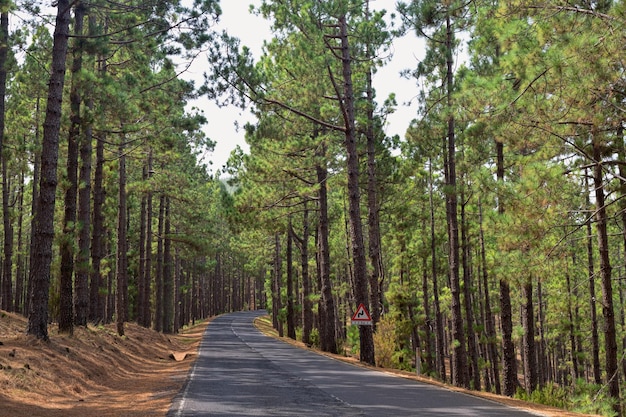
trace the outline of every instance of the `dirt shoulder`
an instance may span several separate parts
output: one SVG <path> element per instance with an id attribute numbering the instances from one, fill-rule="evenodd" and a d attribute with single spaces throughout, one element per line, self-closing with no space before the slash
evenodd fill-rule
<path id="1" fill-rule="evenodd" d="M 202 334 L 208 322 L 204 321 L 176 335 L 166 335 L 129 323 L 125 327 L 125 337 L 118 337 L 114 325 L 82 328 L 76 328 L 73 336 L 57 334 L 55 326 L 50 328 L 50 342 L 43 342 L 25 334 L 27 320 L 22 316 L 0 311 L 0 401 L 3 415 L 15 417 L 40 417 L 125 416 L 129 417 L 152 416 L 165 416 L 174 398 L 182 388 L 197 353 Z"/>

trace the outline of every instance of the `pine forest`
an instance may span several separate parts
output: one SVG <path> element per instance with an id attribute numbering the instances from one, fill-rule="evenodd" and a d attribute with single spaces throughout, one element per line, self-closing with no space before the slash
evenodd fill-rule
<path id="1" fill-rule="evenodd" d="M 354 355 L 364 364 L 408 370 L 459 387 L 525 399 L 580 412 L 617 416 L 626 414 L 626 82 L 626 2 L 619 0 L 398 0 L 258 0 L 250 8 L 272 32 L 257 55 L 233 34 L 216 26 L 222 12 L 218 0 L 55 0 L 0 0 L 0 148 L 1 190 L 0 309 L 28 317 L 27 333 L 40 340 L 49 340 L 49 325 L 71 335 L 76 327 L 113 322 L 120 337 L 129 322 L 171 334 L 196 320 L 231 311 L 265 308 L 279 334 L 327 352 Z M 248 147 L 234 149 L 224 167 L 214 172 L 208 163 L 220 132 L 211 132 L 212 114 L 192 104 L 199 98 L 252 112 L 255 120 L 241 127 Z M 377 93 L 377 74 L 395 54 L 420 57 L 395 77 L 415 83 L 420 93 L 408 104 Z M 408 105 L 414 117 L 400 135 L 388 135 L 388 116 Z M 371 325 L 351 325 L 351 317 L 362 303 L 371 317 Z M 415 50 L 393 48 L 394 40 L 414 36 Z M 204 72 L 202 80 L 190 81 L 186 73 L 198 61 Z"/>

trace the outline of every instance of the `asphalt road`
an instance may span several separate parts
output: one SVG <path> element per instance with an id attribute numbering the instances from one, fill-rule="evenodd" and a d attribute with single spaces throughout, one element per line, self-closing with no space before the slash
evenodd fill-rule
<path id="1" fill-rule="evenodd" d="M 253 325 L 253 319 L 266 312 L 256 311 L 223 315 L 211 322 L 204 335 L 199 355 L 182 392 L 177 396 L 167 417 L 195 416 L 369 416 L 373 417 L 392 416 L 446 417 L 467 416 L 494 417 L 528 417 L 534 414 L 464 394 L 349 364 L 289 345 L 262 334 Z"/>

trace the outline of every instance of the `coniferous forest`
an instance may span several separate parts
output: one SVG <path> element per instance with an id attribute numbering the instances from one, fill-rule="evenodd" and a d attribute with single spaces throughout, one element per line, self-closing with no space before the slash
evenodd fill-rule
<path id="1" fill-rule="evenodd" d="M 215 28 L 221 13 L 218 0 L 56 1 L 53 6 L 30 0 L 0 1 L 0 166 L 2 183 L 0 309 L 28 316 L 28 335 L 47 341 L 51 325 L 70 335 L 76 326 L 114 322 L 121 336 L 128 321 L 169 334 L 196 320 L 229 311 L 266 308 L 278 333 L 328 352 L 358 355 L 360 362 L 416 372 L 456 386 L 514 396 L 582 412 L 623 416 L 626 385 L 626 80 L 626 1 L 423 0 L 391 2 L 387 10 L 370 0 L 262 0 L 251 10 L 266 20 L 272 34 L 258 58 L 232 34 Z M 250 150 L 235 149 L 223 170 L 212 174 L 205 161 L 215 145 L 207 131 L 212 116 L 189 104 L 204 96 L 222 105 L 251 109 L 256 119 L 242 130 Z M 394 54 L 421 55 L 415 66 L 396 76 L 411 79 L 421 91 L 410 104 L 415 116 L 402 137 L 386 135 L 387 117 L 405 103 L 377 95 L 376 74 Z M 350 318 L 361 303 L 371 314 L 372 326 L 350 326 Z M 393 40 L 406 35 L 417 36 L 416 50 L 393 50 Z M 203 63 L 204 81 L 191 82 L 184 76 L 193 62 Z"/>

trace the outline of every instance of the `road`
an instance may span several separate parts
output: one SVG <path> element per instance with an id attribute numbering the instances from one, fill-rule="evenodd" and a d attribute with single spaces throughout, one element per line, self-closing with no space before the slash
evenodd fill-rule
<path id="1" fill-rule="evenodd" d="M 167 417 L 236 416 L 369 416 L 373 417 L 392 416 L 446 417 L 467 416 L 494 417 L 527 417 L 537 415 L 482 399 L 370 369 L 352 365 L 292 346 L 262 334 L 253 325 L 254 318 L 266 312 L 255 311 L 229 314 L 217 317 L 207 328 L 200 349 L 199 355 L 182 392 L 175 400 Z"/>

